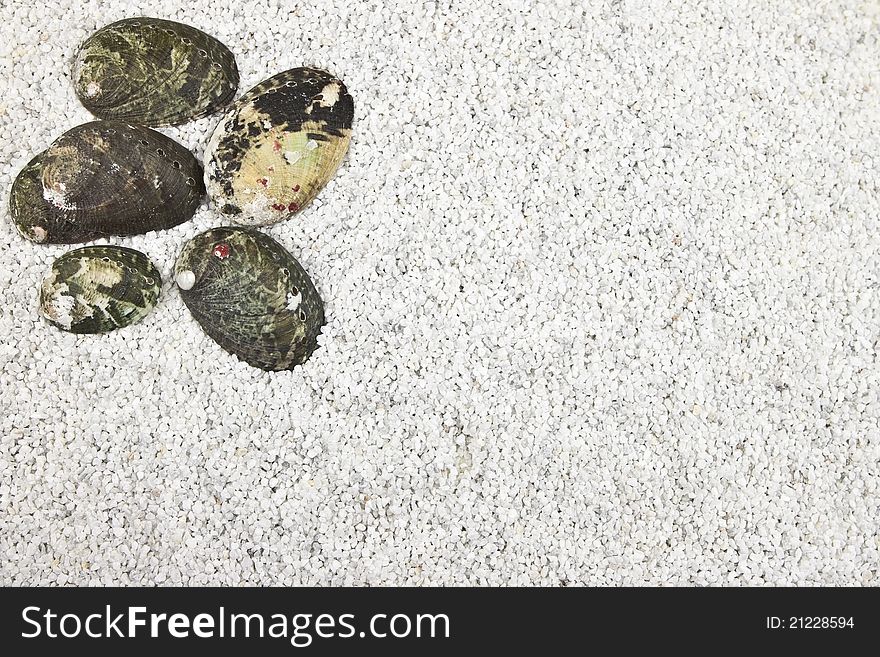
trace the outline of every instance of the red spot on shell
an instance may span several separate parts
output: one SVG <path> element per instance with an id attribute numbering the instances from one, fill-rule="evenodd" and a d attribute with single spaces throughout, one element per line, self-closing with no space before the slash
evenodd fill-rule
<path id="1" fill-rule="evenodd" d="M 290 203 L 288 207 L 289 212 L 294 212 L 299 210 L 299 205 L 296 203 Z"/>
<path id="2" fill-rule="evenodd" d="M 265 178 L 261 178 L 257 180 L 258 183 L 263 186 L 266 187 L 268 183 L 268 179 Z"/>
<path id="3" fill-rule="evenodd" d="M 282 211 L 286 210 L 286 208 L 284 204 L 280 204 L 276 203 L 271 205 L 271 207 L 277 211 Z"/>
<path id="4" fill-rule="evenodd" d="M 225 259 L 229 256 L 231 248 L 229 244 L 224 242 L 216 244 L 213 250 L 213 255 L 221 260 Z"/>
<path id="5" fill-rule="evenodd" d="M 281 143 L 277 140 L 275 140 L 273 144 L 273 149 L 276 153 L 280 151 L 282 147 Z"/>
<path id="6" fill-rule="evenodd" d="M 299 192 L 300 190 L 300 185 L 297 185 L 293 187 L 293 191 L 295 192 Z"/>

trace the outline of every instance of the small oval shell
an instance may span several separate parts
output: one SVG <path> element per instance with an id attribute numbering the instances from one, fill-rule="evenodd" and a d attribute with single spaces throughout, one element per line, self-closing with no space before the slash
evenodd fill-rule
<path id="1" fill-rule="evenodd" d="M 176 262 L 175 277 L 181 296 L 194 317 L 210 337 L 226 350 L 253 366 L 267 370 L 287 370 L 303 363 L 317 347 L 317 337 L 324 322 L 323 304 L 311 280 L 297 261 L 275 240 L 253 229 L 221 227 L 200 234 L 185 245 Z"/>
<path id="2" fill-rule="evenodd" d="M 170 138 L 152 130 L 115 121 L 98 121 L 81 125 L 63 134 L 46 150 L 35 157 L 16 177 L 10 195 L 10 214 L 19 233 L 29 240 L 42 243 L 76 243 L 114 235 L 124 236 L 172 227 L 192 218 L 204 192 L 201 166 L 188 150 Z"/>
<path id="3" fill-rule="evenodd" d="M 148 314 L 156 304 L 161 286 L 160 273 L 147 257 L 139 251 L 117 246 L 90 246 L 69 251 L 54 262 L 49 276 L 44 279 L 40 292 L 40 309 L 43 316 L 56 327 L 74 333 L 102 333 L 135 323 Z"/>
<path id="4" fill-rule="evenodd" d="M 295 68 L 279 74 L 254 87 L 238 100 L 216 128 L 206 149 L 205 180 L 208 193 L 220 211 L 238 223 L 249 225 L 269 225 L 288 218 L 307 205 L 332 177 L 348 149 L 353 115 L 353 101 L 342 82 L 327 72 L 310 68 Z"/>
<path id="5" fill-rule="evenodd" d="M 122 120 L 139 125 L 160 126 L 179 124 L 220 110 L 233 100 L 239 81 L 239 75 L 233 55 L 221 42 L 197 29 L 177 22 L 143 17 L 122 20 L 103 27 L 82 43 L 74 58 L 72 73 L 75 92 L 86 109 L 99 118 Z"/>

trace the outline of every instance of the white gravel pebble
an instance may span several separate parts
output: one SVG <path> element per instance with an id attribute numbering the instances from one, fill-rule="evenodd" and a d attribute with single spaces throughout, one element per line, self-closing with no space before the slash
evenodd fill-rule
<path id="1" fill-rule="evenodd" d="M 875 0 L 661 1 L 518 0 L 280 1 L 59 0 L 48 6 L 5 0 L 0 5 L 0 567 L 2 584 L 880 584 L 880 366 L 880 5 Z M 204 29 L 232 48 L 242 74 L 241 92 L 285 68 L 314 64 L 341 76 L 356 101 L 351 153 L 315 203 L 291 221 L 266 229 L 302 262 L 325 300 L 328 320 L 317 353 L 296 371 L 268 374 L 239 362 L 206 337 L 187 311 L 173 282 L 173 259 L 187 238 L 224 222 L 206 201 L 194 220 L 169 231 L 109 241 L 143 250 L 164 273 L 163 297 L 143 323 L 103 336 L 75 337 L 48 326 L 37 313 L 37 287 L 52 261 L 69 247 L 27 243 L 12 229 L 6 209 L 10 184 L 21 166 L 62 132 L 91 118 L 74 97 L 67 66 L 76 44 L 105 23 L 140 14 L 176 19 Z M 217 115 L 164 131 L 201 155 Z"/>

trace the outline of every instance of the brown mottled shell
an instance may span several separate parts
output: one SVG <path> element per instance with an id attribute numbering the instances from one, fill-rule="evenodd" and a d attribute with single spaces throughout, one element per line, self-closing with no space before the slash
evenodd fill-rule
<path id="1" fill-rule="evenodd" d="M 272 238 L 254 229 L 222 227 L 199 234 L 184 246 L 175 264 L 175 279 L 181 295 L 191 313 L 208 335 L 226 350 L 251 365 L 266 370 L 288 370 L 304 362 L 317 347 L 317 337 L 324 322 L 323 303 L 310 278 L 294 257 Z"/>
<path id="2" fill-rule="evenodd" d="M 310 203 L 335 172 L 348 149 L 353 115 L 353 100 L 342 82 L 327 72 L 310 68 L 296 68 L 281 73 L 256 86 L 239 99 L 216 128 L 206 149 L 205 179 L 207 192 L 221 212 L 237 223 L 249 225 L 268 225 L 289 218 Z"/>
<path id="3" fill-rule="evenodd" d="M 179 124 L 220 110 L 233 100 L 239 81 L 239 73 L 232 53 L 218 40 L 191 26 L 161 19 L 141 17 L 122 20 L 103 27 L 87 39 L 77 51 L 72 68 L 74 89 L 81 102 L 91 113 L 100 118 L 121 120 L 140 125 L 159 126 Z"/>
<path id="4" fill-rule="evenodd" d="M 46 150 L 35 157 L 16 177 L 10 195 L 10 213 L 17 229 L 26 239 L 42 243 L 77 243 L 103 237 L 133 235 L 175 226 L 192 217 L 204 192 L 201 167 L 190 151 L 167 136 L 144 127 L 133 126 L 117 121 L 97 121 L 81 125 L 63 134 Z"/>

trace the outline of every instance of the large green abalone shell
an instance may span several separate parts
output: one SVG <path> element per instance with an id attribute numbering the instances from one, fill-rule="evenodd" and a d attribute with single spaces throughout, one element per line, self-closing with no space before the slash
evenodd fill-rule
<path id="1" fill-rule="evenodd" d="M 224 107 L 234 98 L 240 80 L 233 53 L 216 39 L 193 27 L 172 21 L 142 17 L 122 20 L 103 27 L 82 43 L 74 58 L 72 74 L 75 91 L 82 104 L 93 114 L 100 118 L 121 120 L 140 125 L 161 126 L 178 124 L 210 114 Z"/>

